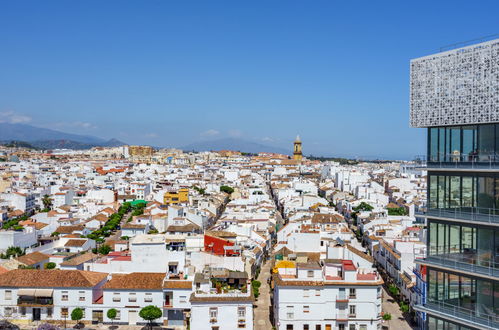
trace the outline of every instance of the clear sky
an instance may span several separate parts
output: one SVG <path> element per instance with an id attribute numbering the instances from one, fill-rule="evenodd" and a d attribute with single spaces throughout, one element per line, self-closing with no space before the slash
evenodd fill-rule
<path id="1" fill-rule="evenodd" d="M 442 46 L 499 32 L 499 1 L 215 1 L 0 1 L 0 120 L 25 123 L 71 132 L 158 146 L 183 146 L 193 142 L 229 136 L 289 148 L 297 133 L 302 135 L 304 154 L 396 158 L 407 158 L 424 153 L 425 135 L 422 129 L 409 128 L 409 60 L 435 52 Z"/>

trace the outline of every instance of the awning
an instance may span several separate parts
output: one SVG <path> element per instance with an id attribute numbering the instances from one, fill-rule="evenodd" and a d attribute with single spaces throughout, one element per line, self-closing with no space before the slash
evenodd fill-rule
<path id="1" fill-rule="evenodd" d="M 19 289 L 17 294 L 19 295 L 17 296 L 23 296 L 42 297 L 52 297 L 53 295 L 53 289 Z"/>
<path id="2" fill-rule="evenodd" d="M 178 265 L 178 261 L 171 261 L 167 263 L 170 265 Z"/>
<path id="3" fill-rule="evenodd" d="M 19 289 L 17 294 L 19 295 L 17 296 L 35 296 L 36 289 Z"/>
<path id="4" fill-rule="evenodd" d="M 35 290 L 35 297 L 52 297 L 53 295 L 53 289 L 39 289 Z"/>

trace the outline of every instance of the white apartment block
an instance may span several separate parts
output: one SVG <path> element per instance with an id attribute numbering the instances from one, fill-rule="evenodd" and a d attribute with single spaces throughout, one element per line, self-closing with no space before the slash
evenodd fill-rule
<path id="1" fill-rule="evenodd" d="M 278 268 L 278 272 L 274 277 L 275 282 L 274 295 L 274 315 L 276 328 L 280 330 L 307 329 L 312 330 L 353 329 L 362 330 L 372 330 L 381 328 L 381 286 L 383 282 L 380 276 L 374 270 L 365 268 L 357 268 L 351 260 L 327 259 L 320 264 L 318 262 L 296 263 L 295 268 Z"/>

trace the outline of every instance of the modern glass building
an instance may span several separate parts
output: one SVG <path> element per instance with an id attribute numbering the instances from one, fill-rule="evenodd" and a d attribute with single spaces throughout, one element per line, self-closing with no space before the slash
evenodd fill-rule
<path id="1" fill-rule="evenodd" d="M 499 43 L 498 39 L 411 60 L 411 126 L 428 128 L 427 166 L 428 176 L 428 196 L 426 217 L 428 234 L 427 258 L 416 261 L 426 268 L 426 294 L 422 304 L 415 307 L 417 311 L 425 313 L 425 327 L 429 329 L 499 329 Z"/>

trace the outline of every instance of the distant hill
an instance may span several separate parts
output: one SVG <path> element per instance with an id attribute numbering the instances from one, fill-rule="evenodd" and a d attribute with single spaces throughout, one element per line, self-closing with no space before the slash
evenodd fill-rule
<path id="1" fill-rule="evenodd" d="M 287 150 L 283 148 L 270 146 L 235 138 L 226 138 L 224 139 L 220 139 L 207 141 L 203 141 L 187 145 L 181 148 L 186 151 L 195 151 L 228 150 L 238 151 L 252 153 L 267 152 L 271 153 L 290 154 L 291 150 Z"/>
<path id="2" fill-rule="evenodd" d="M 126 144 L 116 139 L 112 139 L 107 141 L 101 138 L 91 136 L 66 133 L 54 130 L 23 124 L 0 123 L 0 141 L 4 141 L 7 143 L 13 142 L 20 143 L 26 143 L 38 149 L 55 149 L 59 148 L 72 149 L 89 149 L 96 146 L 109 147 L 114 147 L 124 145 Z"/>

